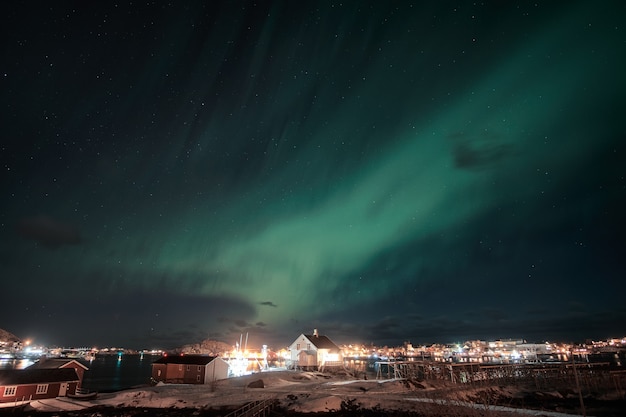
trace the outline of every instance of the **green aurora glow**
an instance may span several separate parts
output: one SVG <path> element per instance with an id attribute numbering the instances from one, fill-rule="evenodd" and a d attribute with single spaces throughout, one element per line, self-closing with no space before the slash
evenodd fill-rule
<path id="1" fill-rule="evenodd" d="M 48 76 L 16 72 L 22 62 L 8 60 L 3 97 L 9 111 L 1 119 L 12 139 L 3 149 L 6 172 L 2 218 L 2 276 L 11 278 L 6 290 L 14 294 L 27 284 L 29 301 L 16 309 L 29 312 L 31 322 L 0 321 L 0 327 L 18 334 L 66 316 L 66 300 L 87 295 L 101 320 L 116 323 L 98 335 L 64 335 L 76 343 L 179 344 L 211 335 L 227 340 L 244 331 L 278 346 L 317 326 L 334 338 L 387 343 L 469 337 L 574 337 L 581 335 L 550 328 L 575 318 L 601 331 L 623 331 L 624 308 L 606 310 L 619 297 L 600 288 L 623 288 L 624 260 L 606 248 L 624 248 L 624 227 L 613 223 L 625 205 L 623 108 L 625 93 L 624 5 L 592 6 L 586 2 L 561 7 L 541 5 L 541 9 L 488 6 L 474 10 L 386 4 L 370 2 L 357 11 L 357 2 L 339 12 L 332 1 L 316 7 L 276 4 L 266 12 L 224 10 L 211 17 L 188 10 L 153 11 L 158 41 L 148 29 L 131 37 L 130 23 L 111 11 L 118 35 L 101 51 L 80 41 L 81 25 L 69 26 L 69 44 L 49 45 L 43 30 L 31 42 L 55 62 Z M 47 248 L 42 239 L 15 237 L 14 225 L 42 214 L 81 231 L 81 244 Z M 506 298 L 526 286 L 536 293 L 511 313 Z M 65 73 L 77 51 L 92 51 L 90 65 Z M 562 289 L 563 300 L 547 305 L 553 289 Z M 576 290 L 590 279 L 601 282 L 598 289 Z M 532 316 L 539 305 L 552 322 Z M 491 319 L 488 312 L 497 310 L 502 317 Z M 466 304 L 466 296 L 483 307 Z M 28 97 L 42 97 L 30 106 Z"/>

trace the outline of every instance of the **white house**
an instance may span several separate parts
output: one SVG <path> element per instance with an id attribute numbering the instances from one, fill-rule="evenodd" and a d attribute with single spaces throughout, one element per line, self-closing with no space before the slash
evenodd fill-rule
<path id="1" fill-rule="evenodd" d="M 319 335 L 316 328 L 311 335 L 301 334 L 290 346 L 291 362 L 293 366 L 301 369 L 316 370 L 322 371 L 328 367 L 334 367 L 343 366 L 343 360 L 340 348 L 326 336 Z"/>

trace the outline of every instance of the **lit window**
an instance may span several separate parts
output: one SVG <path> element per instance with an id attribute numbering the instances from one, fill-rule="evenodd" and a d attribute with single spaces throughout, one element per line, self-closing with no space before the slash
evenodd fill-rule
<path id="1" fill-rule="evenodd" d="M 10 387 L 5 387 L 4 394 L 4 396 L 15 396 L 17 388 L 17 386 L 8 386 Z"/>
<path id="2" fill-rule="evenodd" d="M 48 384 L 39 384 L 38 386 L 37 384 L 36 394 L 46 394 L 48 390 Z"/>

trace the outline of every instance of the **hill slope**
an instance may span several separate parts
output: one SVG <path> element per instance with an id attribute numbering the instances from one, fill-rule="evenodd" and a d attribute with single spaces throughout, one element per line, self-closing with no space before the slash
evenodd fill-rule
<path id="1" fill-rule="evenodd" d="M 6 331 L 2 329 L 0 329 L 0 342 L 17 342 L 21 341 L 21 339 L 11 333 Z"/>

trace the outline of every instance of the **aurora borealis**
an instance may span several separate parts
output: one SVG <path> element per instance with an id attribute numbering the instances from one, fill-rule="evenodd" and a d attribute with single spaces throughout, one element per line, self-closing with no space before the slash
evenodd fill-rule
<path id="1" fill-rule="evenodd" d="M 355 1 L 213 2 L 126 4 L 65 2 L 2 6 L 2 199 L 0 221 L 1 329 L 48 344 L 168 348 L 209 338 L 233 343 L 247 332 L 251 342 L 279 349 L 314 327 L 338 342 L 360 342 L 392 345 L 507 337 L 542 340 L 620 337 L 626 334 L 626 226 L 626 118 L 626 5 L 618 1 L 484 3 Z"/>

